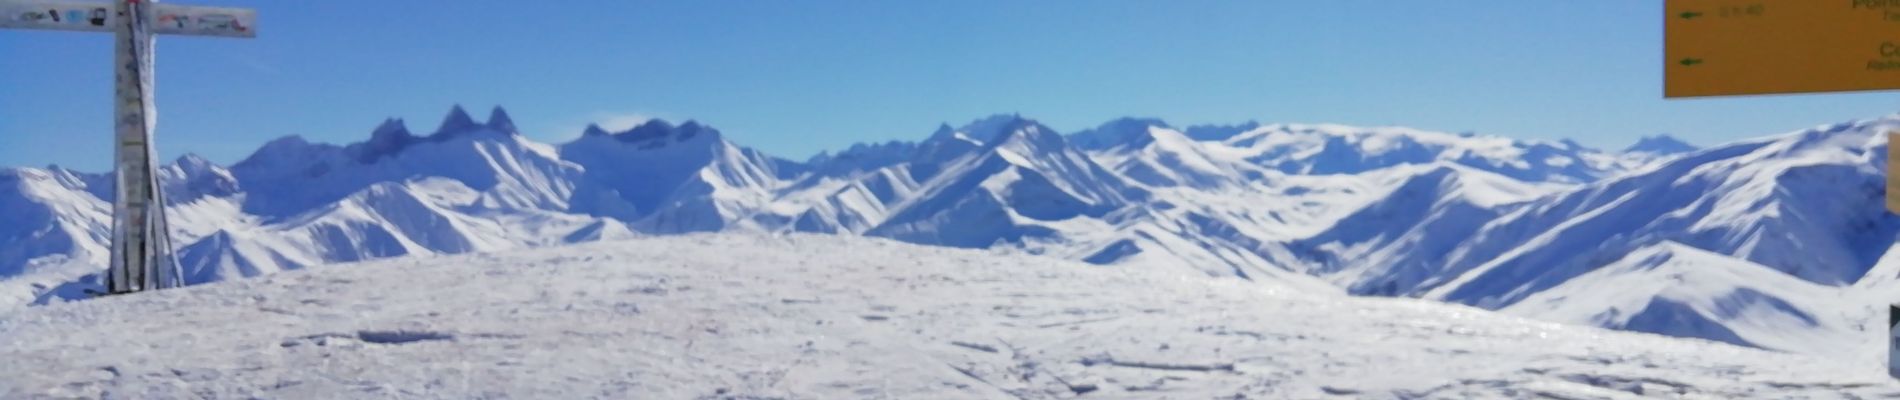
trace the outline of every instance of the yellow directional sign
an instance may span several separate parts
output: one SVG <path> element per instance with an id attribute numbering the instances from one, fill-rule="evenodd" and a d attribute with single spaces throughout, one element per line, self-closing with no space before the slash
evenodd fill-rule
<path id="1" fill-rule="evenodd" d="M 1665 97 L 1685 97 L 1900 89 L 1900 0 L 1667 0 L 1665 8 Z"/>
<path id="2" fill-rule="evenodd" d="M 1894 145 L 1900 142 L 1900 131 L 1891 131 L 1887 134 L 1888 144 L 1887 175 L 1886 208 L 1893 213 L 1900 214 L 1900 146 Z"/>

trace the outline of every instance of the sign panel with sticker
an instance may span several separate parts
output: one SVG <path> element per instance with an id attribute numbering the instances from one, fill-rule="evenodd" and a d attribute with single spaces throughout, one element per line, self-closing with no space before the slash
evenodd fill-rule
<path id="1" fill-rule="evenodd" d="M 255 24 L 256 15 L 255 10 L 218 7 L 183 6 L 159 3 L 154 9 L 154 21 L 153 32 L 158 34 L 179 35 L 237 37 L 256 37 Z"/>
<path id="2" fill-rule="evenodd" d="M 119 15 L 116 4 L 105 2 L 79 1 L 0 1 L 0 28 L 12 28 L 109 32 L 116 28 Z"/>

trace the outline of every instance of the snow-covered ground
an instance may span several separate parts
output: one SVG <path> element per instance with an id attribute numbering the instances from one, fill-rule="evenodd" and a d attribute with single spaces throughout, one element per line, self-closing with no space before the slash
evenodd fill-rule
<path id="1" fill-rule="evenodd" d="M 1900 385 L 1885 376 L 1874 359 L 1824 359 L 1715 343 L 1528 320 L 1477 309 L 1420 300 L 1356 298 L 1167 269 L 1093 265 L 1011 253 L 920 246 L 862 237 L 725 233 L 648 238 L 509 252 L 408 258 L 322 267 L 186 288 L 9 311 L 0 326 L 0 398 L 736 398 L 898 398 L 903 399 L 1040 398 L 1858 398 L 1900 395 Z"/>

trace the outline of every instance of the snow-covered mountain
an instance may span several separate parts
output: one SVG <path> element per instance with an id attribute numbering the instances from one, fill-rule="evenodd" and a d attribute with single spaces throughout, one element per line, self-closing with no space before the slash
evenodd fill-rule
<path id="1" fill-rule="evenodd" d="M 1489 304 L 1510 303 L 1535 290 L 1550 286 L 1643 246 L 1670 241 L 1748 260 L 1816 284 L 1846 286 L 1861 278 L 1893 242 L 1900 220 L 1882 209 L 1886 137 L 1881 133 L 1900 126 L 1898 118 L 1835 125 L 1712 148 L 1571 192 L 1545 198 L 1487 226 L 1453 268 L 1470 268 L 1462 280 L 1446 282 L 1436 291 L 1449 299 Z"/>
<path id="2" fill-rule="evenodd" d="M 1288 246 L 1299 260 L 1295 265 L 1313 265 L 1308 271 L 1334 282 L 1357 294 L 1392 295 L 1411 292 L 1426 281 L 1442 276 L 1447 259 L 1457 247 L 1467 242 L 1483 225 L 1476 222 L 1492 220 L 1519 207 L 1522 203 L 1552 192 L 1551 188 L 1538 186 L 1457 164 L 1434 163 L 1393 168 L 1384 173 L 1367 175 L 1385 182 L 1378 186 L 1386 192 L 1376 195 L 1377 200 L 1359 207 L 1318 234 L 1292 241 Z"/>
<path id="3" fill-rule="evenodd" d="M 1430 284 L 1422 296 L 1563 320 L 1588 320 L 1598 325 L 1709 338 L 1798 351 L 1814 347 L 1813 335 L 1855 335 L 1877 318 L 1858 311 L 1864 304 L 1884 303 L 1854 288 L 1856 281 L 1890 279 L 1872 275 L 1900 237 L 1900 218 L 1884 211 L 1886 132 L 1900 127 L 1900 116 L 1830 125 L 1783 135 L 1713 147 L 1570 192 L 1540 199 L 1488 224 L 1466 244 L 1453 252 L 1445 267 L 1456 272 Z M 1689 270 L 1668 275 L 1672 284 L 1657 288 L 1652 281 L 1660 269 Z M 1566 310 L 1556 315 L 1541 311 L 1553 307 Z"/>
<path id="4" fill-rule="evenodd" d="M 560 159 L 555 148 L 522 137 L 505 111 L 496 107 L 486 123 L 476 123 L 458 105 L 434 133 L 423 137 L 411 134 L 400 119 L 380 123 L 367 141 L 341 146 L 309 143 L 295 136 L 274 140 L 229 169 L 189 155 L 159 170 L 170 205 L 178 258 L 190 282 L 198 283 L 252 276 L 313 265 L 399 256 L 457 253 L 627 237 L 633 233 L 620 221 L 565 212 L 583 168 Z M 20 194 L 6 193 L 0 200 L 25 203 L 8 211 L 21 215 L 19 230 L 38 233 L 7 240 L 0 266 L 58 265 L 46 273 L 61 279 L 12 279 L 25 273 L 8 274 L 11 304 L 81 296 L 85 287 L 96 285 L 110 223 L 110 175 L 82 175 L 61 169 L 8 169 Z"/>
<path id="5" fill-rule="evenodd" d="M 1136 151 L 1101 151 L 1096 156 L 1128 177 L 1170 176 L 1149 171 L 1182 170 L 1183 165 L 1233 165 L 1232 159 L 1293 174 L 1263 175 L 1242 181 L 1271 188 L 1295 177 L 1332 176 L 1336 179 L 1295 186 L 1301 191 L 1244 191 L 1236 195 L 1299 202 L 1302 198 L 1322 200 L 1333 206 L 1304 211 L 1308 219 L 1292 225 L 1319 225 L 1319 230 L 1261 222 L 1247 207 L 1229 207 L 1220 219 L 1206 213 L 1178 214 L 1165 220 L 1218 221 L 1235 228 L 1223 234 L 1187 233 L 1198 244 L 1222 243 L 1217 238 L 1239 235 L 1263 239 L 1251 248 L 1273 266 L 1300 271 L 1362 295 L 1416 296 L 1485 307 L 1536 318 L 1839 356 L 1849 338 L 1873 334 L 1884 320 L 1866 304 L 1884 304 L 1893 298 L 1878 293 L 1900 287 L 1892 284 L 1852 286 L 1858 280 L 1892 281 L 1895 277 L 1872 276 L 1900 235 L 1900 219 L 1882 210 L 1886 138 L 1880 133 L 1900 128 L 1900 116 L 1846 123 L 1700 150 L 1667 138 L 1651 138 L 1635 152 L 1613 155 L 1568 144 L 1530 144 L 1389 128 L 1266 126 L 1216 143 L 1198 142 L 1198 153 L 1227 156 L 1228 163 L 1152 162 L 1195 158 L 1150 155 L 1159 136 L 1119 135 Z M 1207 208 L 1209 190 L 1162 190 L 1157 197 L 1176 204 Z M 1121 122 L 1092 131 L 1138 132 Z M 1156 186 L 1177 186 L 1167 179 L 1140 180 Z M 1518 159 L 1547 154 L 1542 165 Z M 1336 195 L 1316 195 L 1310 188 L 1326 188 Z M 1152 131 L 1166 132 L 1165 125 L 1151 123 Z"/>
<path id="6" fill-rule="evenodd" d="M 434 132 L 425 136 L 412 135 L 401 119 L 386 120 L 373 131 L 368 141 L 341 146 L 308 143 L 295 136 L 277 140 L 230 168 L 238 189 L 227 196 L 242 207 L 239 217 L 180 248 L 178 256 L 191 282 L 209 282 L 322 264 L 399 256 L 490 251 L 529 245 L 569 242 L 574 233 L 595 229 L 612 238 L 630 235 L 621 223 L 566 212 L 584 169 L 561 159 L 555 148 L 522 137 L 505 111 L 495 107 L 486 123 L 477 123 L 459 106 L 453 108 Z"/>
<path id="7" fill-rule="evenodd" d="M 1701 338 L 1776 349 L 1833 354 L 1842 348 L 1802 344 L 1865 332 L 1873 312 L 1850 306 L 1899 281 L 1900 260 L 1886 251 L 1900 234 L 1900 219 L 1881 211 L 1887 129 L 1900 127 L 1900 115 L 1697 149 L 1667 137 L 1651 138 L 1621 154 L 1590 149 L 1569 141 L 1544 142 L 1393 127 L 1246 123 L 1175 128 L 1159 119 L 1125 118 L 1068 135 L 1019 114 L 994 115 L 955 127 L 944 123 L 918 140 L 865 144 L 795 162 L 740 146 L 706 123 L 652 120 L 619 133 L 593 127 L 569 143 L 543 144 L 525 137 L 499 106 L 480 122 L 457 106 L 427 135 L 414 135 L 401 119 L 385 120 L 364 141 L 339 146 L 283 137 L 228 168 L 191 155 L 162 168 L 180 257 L 192 282 L 213 282 L 331 263 L 529 248 L 641 236 L 721 231 L 821 233 L 880 237 L 921 244 L 1033 254 L 1129 269 L 1151 269 L 1314 292 L 1428 298 L 1557 321 Z M 7 168 L 0 180 L 0 286 L 0 306 L 76 297 L 104 264 L 112 177 L 53 168 Z"/>
<path id="8" fill-rule="evenodd" d="M 1629 165 L 1640 165 L 1654 163 L 1669 158 L 1684 155 L 1702 149 L 1697 146 L 1665 134 L 1642 137 L 1638 142 L 1622 151 L 1622 163 Z"/>
<path id="9" fill-rule="evenodd" d="M 1761 265 L 1669 241 L 1648 245 L 1553 288 L 1537 292 L 1503 309 L 1507 313 L 1563 322 L 1711 340 L 1814 354 L 1847 355 L 1866 350 L 1856 339 L 1882 337 L 1880 328 L 1862 331 L 1851 318 L 1840 318 L 1843 312 L 1857 312 L 1866 305 L 1852 304 L 1857 298 L 1832 287 L 1803 281 Z"/>
<path id="10" fill-rule="evenodd" d="M 285 217 L 334 203 L 380 183 L 399 182 L 421 177 L 438 177 L 454 180 L 484 194 L 479 205 L 486 208 L 564 210 L 582 168 L 562 160 L 553 147 L 523 138 L 503 109 L 495 107 L 488 124 L 477 123 L 459 106 L 454 107 L 435 131 L 423 137 L 412 134 L 401 119 L 388 119 L 378 126 L 367 141 L 341 146 L 309 143 L 295 136 L 274 140 L 230 169 L 244 193 L 244 212 L 271 217 Z"/>
<path id="11" fill-rule="evenodd" d="M 1396 127 L 1364 128 L 1336 125 L 1281 124 L 1265 126 L 1238 134 L 1223 141 L 1228 147 L 1244 151 L 1248 160 L 1262 166 L 1296 174 L 1349 174 L 1405 164 L 1419 164 L 1442 161 L 1460 164 L 1527 182 L 1549 182 L 1578 183 L 1589 182 L 1618 172 L 1614 155 L 1587 148 L 1568 140 L 1554 143 L 1515 140 L 1502 137 L 1443 133 Z"/>
<path id="12" fill-rule="evenodd" d="M 1115 132 L 1110 144 L 1093 147 L 1098 158 L 1114 171 L 1148 186 L 1161 187 L 1185 186 L 1200 189 L 1210 189 L 1266 180 L 1271 173 L 1265 168 L 1235 157 L 1235 151 L 1196 141 L 1186 134 L 1158 122 L 1133 125 L 1144 121 L 1134 120 L 1118 120 L 1076 137 L 1086 138 L 1085 134 L 1102 135 L 1108 132 Z"/>
<path id="13" fill-rule="evenodd" d="M 560 146 L 560 158 L 585 167 L 585 179 L 575 181 L 584 191 L 575 211 L 629 222 L 649 233 L 676 233 L 720 230 L 763 207 L 772 200 L 772 193 L 803 167 L 727 142 L 718 130 L 692 120 L 677 126 L 655 118 L 624 132 L 609 133 L 592 126 L 578 140 Z"/>
<path id="14" fill-rule="evenodd" d="M 978 127 L 1000 133 L 980 135 L 989 140 L 963 155 L 933 168 L 940 170 L 920 185 L 914 197 L 894 205 L 889 218 L 868 231 L 868 235 L 889 237 L 909 242 L 964 247 L 988 247 L 999 242 L 1014 243 L 1056 237 L 1064 227 L 1055 226 L 1069 221 L 1095 219 L 1126 206 L 1147 200 L 1147 193 L 1111 173 L 1068 144 L 1065 138 L 1047 127 L 1028 119 L 1012 118 L 996 125 Z"/>
<path id="15" fill-rule="evenodd" d="M 1535 321 L 1422 300 L 1353 298 L 1286 290 L 1270 283 L 1203 279 L 1155 269 L 1107 269 L 1046 257 L 924 246 L 843 236 L 722 233 L 648 238 L 567 247 L 322 267 L 259 278 L 18 311 L 0 327 L 0 397 L 157 398 L 548 398 L 777 399 L 813 398 L 994 399 L 1146 398 L 1233 399 L 1419 398 L 1698 399 L 1856 399 L 1900 396 L 1900 386 L 1882 372 L 1876 350 L 1848 358 L 1827 358 Z M 1852 345 L 1867 350 L 1884 348 L 1882 337 L 1868 335 Z"/>
<path id="16" fill-rule="evenodd" d="M 1647 136 L 1642 138 L 1636 143 L 1624 150 L 1624 154 L 1638 154 L 1656 156 L 1667 156 L 1693 152 L 1700 149 L 1698 147 L 1666 134 Z"/>
<path id="17" fill-rule="evenodd" d="M 101 200 L 90 190 L 100 190 L 104 180 L 56 167 L 47 169 L 19 168 L 0 170 L 0 212 L 6 213 L 0 224 L 0 281 L 0 308 L 31 302 L 52 287 L 73 281 L 101 269 L 108 259 L 108 239 L 112 205 Z"/>

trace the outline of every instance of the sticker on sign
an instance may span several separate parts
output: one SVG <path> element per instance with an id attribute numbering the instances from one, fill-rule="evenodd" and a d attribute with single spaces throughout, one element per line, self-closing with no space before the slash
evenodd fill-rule
<path id="1" fill-rule="evenodd" d="M 217 7 L 179 6 L 158 2 L 154 12 L 156 23 L 154 33 L 165 34 L 207 36 L 255 37 L 255 10 Z"/>
<path id="2" fill-rule="evenodd" d="M 116 21 L 115 4 L 100 2 L 54 1 L 32 1 L 0 0 L 0 28 L 17 28 L 86 31 L 111 31 Z"/>

